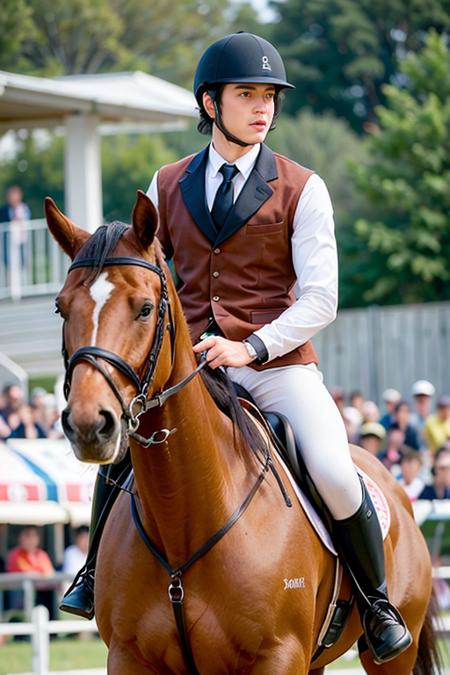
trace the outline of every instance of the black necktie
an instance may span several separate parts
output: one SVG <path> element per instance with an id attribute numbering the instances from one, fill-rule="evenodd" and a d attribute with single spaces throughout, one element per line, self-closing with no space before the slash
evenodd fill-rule
<path id="1" fill-rule="evenodd" d="M 217 231 L 220 231 L 233 204 L 233 198 L 234 190 L 233 179 L 239 171 L 237 167 L 233 164 L 223 164 L 219 171 L 223 176 L 223 180 L 217 191 L 211 212 L 212 218 L 217 229 Z"/>

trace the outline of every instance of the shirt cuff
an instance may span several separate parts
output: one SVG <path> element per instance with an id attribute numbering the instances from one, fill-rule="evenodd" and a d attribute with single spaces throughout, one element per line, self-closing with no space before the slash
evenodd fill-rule
<path id="1" fill-rule="evenodd" d="M 255 362 L 259 365 L 261 365 L 267 362 L 269 358 L 269 354 L 267 349 L 263 341 L 260 337 L 253 333 L 246 338 L 245 338 L 244 342 L 248 342 L 255 350 L 256 354 Z"/>

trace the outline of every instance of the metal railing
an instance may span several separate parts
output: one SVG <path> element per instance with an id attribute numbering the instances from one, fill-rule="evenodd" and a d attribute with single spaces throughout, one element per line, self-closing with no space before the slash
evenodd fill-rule
<path id="1" fill-rule="evenodd" d="M 17 300 L 24 297 L 56 292 L 61 286 L 65 276 L 69 261 L 67 257 L 61 250 L 49 232 L 45 219 L 6 223 L 0 223 L 0 299 L 10 299 Z"/>

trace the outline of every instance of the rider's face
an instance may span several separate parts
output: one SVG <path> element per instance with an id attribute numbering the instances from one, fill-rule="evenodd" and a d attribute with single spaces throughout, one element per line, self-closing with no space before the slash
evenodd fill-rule
<path id="1" fill-rule="evenodd" d="M 227 84 L 223 87 L 220 106 L 223 125 L 232 134 L 241 140 L 250 144 L 260 143 L 264 141 L 271 125 L 274 114 L 275 92 L 275 86 L 265 84 L 237 83 L 235 84 Z"/>

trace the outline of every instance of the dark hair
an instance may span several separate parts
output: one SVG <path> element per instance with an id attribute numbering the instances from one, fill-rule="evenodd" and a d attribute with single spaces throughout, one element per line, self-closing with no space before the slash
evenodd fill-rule
<path id="1" fill-rule="evenodd" d="M 212 369 L 208 366 L 201 371 L 202 379 L 209 393 L 219 409 L 231 419 L 233 423 L 233 429 L 238 432 L 235 436 L 235 440 L 238 451 L 242 453 L 249 449 L 256 455 L 264 456 L 267 448 L 267 441 L 259 431 L 248 415 L 243 409 L 239 402 L 232 382 L 226 373 L 220 368 Z"/>
<path id="2" fill-rule="evenodd" d="M 406 400 L 402 399 L 396 404 L 394 410 L 396 414 L 402 406 L 407 406 L 409 411 L 409 404 Z"/>
<path id="3" fill-rule="evenodd" d="M 74 534 L 75 538 L 76 538 L 82 534 L 89 533 L 89 527 L 86 525 L 81 525 L 74 530 Z"/>
<path id="4" fill-rule="evenodd" d="M 400 464 L 405 461 L 409 461 L 414 459 L 418 461 L 422 465 L 422 457 L 419 451 L 414 449 L 406 445 L 404 445 L 399 448 L 400 456 Z"/>
<path id="5" fill-rule="evenodd" d="M 119 221 L 114 221 L 110 223 L 100 226 L 83 245 L 75 258 L 86 258 L 91 259 L 92 265 L 92 269 L 84 285 L 91 285 L 99 276 L 103 268 L 104 261 L 113 250 L 129 226 Z"/>
<path id="6" fill-rule="evenodd" d="M 201 104 L 198 109 L 199 115 L 199 120 L 197 124 L 197 129 L 201 134 L 206 135 L 211 135 L 214 121 L 208 114 L 205 109 L 203 104 Z M 219 106 L 221 105 L 221 94 L 223 89 L 223 85 L 214 89 L 210 88 L 206 90 L 209 95 L 212 99 L 216 101 Z"/>

